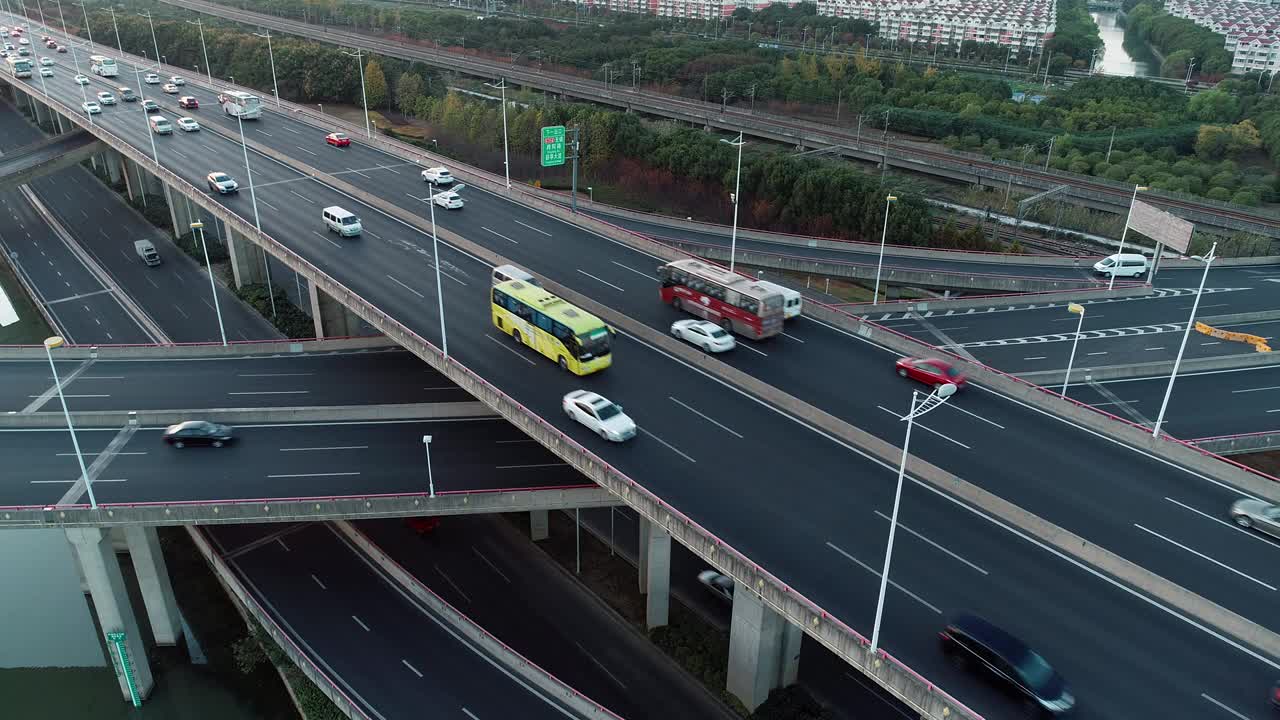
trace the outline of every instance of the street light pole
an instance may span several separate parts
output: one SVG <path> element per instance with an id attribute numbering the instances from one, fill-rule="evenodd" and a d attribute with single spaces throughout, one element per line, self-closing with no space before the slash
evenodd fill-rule
<path id="1" fill-rule="evenodd" d="M 435 494 L 431 464 L 430 453 L 430 444 L 432 440 L 432 435 L 424 435 L 423 440 L 426 453 L 429 485 L 429 497 L 434 498 Z"/>
<path id="2" fill-rule="evenodd" d="M 501 78 L 498 84 L 484 83 L 488 87 L 501 90 L 502 94 L 503 141 L 504 149 L 504 168 L 506 188 L 509 190 L 511 187 L 509 167 L 508 135 L 507 130 L 507 104 L 505 100 L 505 88 L 506 90 L 505 78 Z"/>
<path id="3" fill-rule="evenodd" d="M 437 293 L 443 357 L 448 359 L 447 344 L 447 337 L 443 301 L 441 269 L 441 259 L 439 253 L 434 209 L 435 205 L 435 182 L 430 182 L 429 187 L 429 196 L 430 216 L 432 228 L 433 251 L 437 288 Z"/>
<path id="4" fill-rule="evenodd" d="M 268 28 L 265 34 L 253 33 L 256 37 L 264 37 L 267 41 L 273 81 L 273 92 L 275 96 L 278 110 L 281 105 L 278 89 L 277 79 L 270 32 Z"/>
<path id="5" fill-rule="evenodd" d="M 735 190 L 731 197 L 733 208 L 733 226 L 731 240 L 730 272 L 734 271 L 736 256 L 736 233 L 738 222 L 738 210 L 740 198 L 740 185 L 742 154 L 742 149 L 745 144 L 743 133 L 740 132 L 738 138 L 733 141 L 721 138 L 720 142 L 737 147 L 738 152 Z"/>
<path id="6" fill-rule="evenodd" d="M 882 232 L 882 240 L 880 246 L 879 257 L 877 265 L 876 279 L 873 294 L 873 306 L 878 304 L 878 298 L 883 258 L 887 235 L 887 226 L 890 204 L 897 200 L 896 196 L 890 194 L 886 196 L 885 215 Z"/>
<path id="7" fill-rule="evenodd" d="M 190 223 L 190 227 L 199 234 L 205 262 L 205 266 L 209 276 L 211 292 L 219 326 L 220 334 L 223 346 L 227 346 L 227 342 L 224 324 L 220 311 L 220 305 L 214 281 L 212 266 L 210 264 L 207 249 L 207 245 L 203 231 L 203 225 L 202 221 L 197 220 Z"/>
<path id="8" fill-rule="evenodd" d="M 118 29 L 118 25 L 114 11 L 113 5 L 108 7 L 112 20 L 113 29 L 117 40 L 117 48 L 123 53 L 123 48 Z"/>
<path id="9" fill-rule="evenodd" d="M 205 60 L 205 65 L 209 82 L 211 86 L 213 83 L 211 71 L 211 67 L 208 60 L 207 49 L 203 32 L 203 24 L 201 19 L 196 20 L 195 22 L 189 21 L 184 22 L 198 26 L 202 49 L 202 53 Z M 273 71 L 273 79 L 274 77 L 274 69 Z"/>
<path id="10" fill-rule="evenodd" d="M 85 3 L 80 2 L 76 2 L 72 4 L 79 5 L 84 13 L 85 23 L 85 27 L 88 37 L 90 49 L 92 50 L 93 46 L 93 42 L 90 23 L 87 14 L 87 9 Z"/>
<path id="11" fill-rule="evenodd" d="M 62 387 L 52 356 L 51 350 L 64 345 L 64 338 L 57 336 L 53 336 L 44 340 L 44 344 L 58 394 L 77 459 L 90 501 L 91 508 L 97 511 L 97 503 L 92 487 L 92 483 L 86 468 L 83 457 L 65 399 Z"/>
<path id="12" fill-rule="evenodd" d="M 158 154 L 155 142 L 154 133 L 151 129 L 148 114 L 146 108 L 146 101 L 144 85 L 141 80 L 140 70 L 135 63 L 135 76 L 138 82 L 139 88 L 139 105 L 143 112 L 144 124 L 150 143 L 153 155 L 153 159 L 159 166 Z M 141 193 L 145 199 L 146 190 L 144 186 Z"/>
<path id="13" fill-rule="evenodd" d="M 138 13 L 139 16 L 147 18 L 149 22 L 151 34 L 153 39 L 153 46 L 157 63 L 157 71 L 161 71 L 161 56 L 158 49 L 158 44 L 154 29 L 154 24 L 151 13 L 149 11 L 145 13 Z"/>
<path id="14" fill-rule="evenodd" d="M 883 568 L 880 578 L 879 592 L 870 648 L 870 653 L 874 655 L 879 646 L 879 634 L 895 535 L 901 495 L 905 474 L 905 466 L 908 456 L 911 434 L 915 418 L 925 414 L 941 405 L 956 392 L 957 386 L 951 383 L 946 383 L 940 386 L 918 403 L 919 391 L 913 390 L 910 413 L 899 419 L 907 421 L 907 428 L 899 468 L 892 512 L 890 529 Z"/>
<path id="15" fill-rule="evenodd" d="M 1124 244 L 1127 237 L 1127 232 L 1136 200 L 1136 194 L 1140 191 L 1149 189 L 1145 186 L 1135 185 L 1125 223 L 1117 252 L 1118 255 L 1123 253 Z M 1115 266 L 1113 266 L 1108 288 L 1109 292 L 1113 288 L 1116 275 Z M 1117 258 L 1117 265 L 1119 261 Z"/>
<path id="16" fill-rule="evenodd" d="M 1212 262 L 1216 259 L 1216 242 L 1214 242 L 1208 254 L 1204 256 L 1192 256 L 1192 259 L 1203 261 L 1205 266 L 1202 276 L 1180 346 L 1153 431 L 1153 437 L 1158 438 L 1168 404 L 1185 349 L 1189 335 L 1195 323 L 1195 318 L 1198 307 Z"/>
<path id="17" fill-rule="evenodd" d="M 242 149 L 248 182 L 256 231 L 261 232 L 260 218 L 256 198 L 256 193 L 247 151 L 247 145 L 243 129 L 243 119 L 242 114 L 236 113 L 237 121 L 242 143 Z M 263 246 L 264 264 L 266 275 L 266 287 L 272 312 L 273 319 L 277 317 L 276 305 L 274 299 L 274 291 L 271 276 L 270 261 Z"/>
<path id="18" fill-rule="evenodd" d="M 365 89 L 364 66 L 362 59 L 362 52 L 358 47 L 355 53 L 351 53 L 346 51 L 342 51 L 344 55 L 355 57 L 357 60 L 360 72 L 362 97 L 362 103 L 364 110 L 367 138 L 371 139 L 372 136 L 370 126 L 366 89 Z"/>
<path id="19" fill-rule="evenodd" d="M 1085 310 L 1084 306 L 1073 302 L 1068 304 L 1068 312 L 1078 314 L 1079 316 L 1077 331 L 1074 338 L 1072 347 L 1061 393 L 1064 397 L 1066 396 L 1071 373 L 1078 344 L 1081 334 L 1082 326 L 1085 315 Z"/>

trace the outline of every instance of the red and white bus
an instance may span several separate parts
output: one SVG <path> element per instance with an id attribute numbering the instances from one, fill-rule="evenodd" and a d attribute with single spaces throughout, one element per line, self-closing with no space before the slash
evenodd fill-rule
<path id="1" fill-rule="evenodd" d="M 663 302 L 718 324 L 727 331 L 757 339 L 766 338 L 782 333 L 784 316 L 784 295 L 774 288 L 700 260 L 687 259 L 672 262 L 658 268 L 658 275 L 661 283 L 660 296 Z"/>

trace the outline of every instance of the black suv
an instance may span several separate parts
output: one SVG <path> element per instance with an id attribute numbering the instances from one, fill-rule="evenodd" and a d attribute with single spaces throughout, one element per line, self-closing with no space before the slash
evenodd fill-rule
<path id="1" fill-rule="evenodd" d="M 1064 713 L 1074 707 L 1075 701 L 1064 680 L 1044 659 L 1015 637 L 984 620 L 975 616 L 965 614 L 955 617 L 940 635 L 943 650 L 956 666 L 963 668 L 977 668 L 992 676 L 1018 695 L 1035 715 L 1056 715 Z"/>

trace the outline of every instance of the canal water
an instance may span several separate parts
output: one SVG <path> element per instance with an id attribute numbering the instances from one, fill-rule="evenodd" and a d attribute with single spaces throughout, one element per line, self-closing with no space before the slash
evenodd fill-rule
<path id="1" fill-rule="evenodd" d="M 1107 75 L 1144 77 L 1159 75 L 1159 63 L 1144 47 L 1126 49 L 1124 45 L 1125 29 L 1117 24 L 1117 12 L 1092 12 L 1091 15 L 1097 25 L 1104 44 L 1105 51 L 1102 58 L 1097 62 L 1096 70 Z M 1132 49 L 1137 57 L 1129 53 Z"/>

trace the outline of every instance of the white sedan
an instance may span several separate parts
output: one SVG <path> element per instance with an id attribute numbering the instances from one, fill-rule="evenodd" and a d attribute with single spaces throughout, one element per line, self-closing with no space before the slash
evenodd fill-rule
<path id="1" fill-rule="evenodd" d="M 709 353 L 717 353 L 731 350 L 737 345 L 734 337 L 716 324 L 705 320 L 689 319 L 682 319 L 673 323 L 671 327 L 671 334 L 675 337 L 698 347 Z"/>
<path id="2" fill-rule="evenodd" d="M 101 113 L 101 108 L 97 102 L 91 101 L 82 102 L 82 109 L 89 115 Z"/>
<path id="3" fill-rule="evenodd" d="M 176 120 L 176 124 L 178 128 L 186 132 L 191 132 L 200 130 L 200 127 L 197 121 L 190 117 L 181 117 Z"/>
<path id="4" fill-rule="evenodd" d="M 575 390 L 565 395 L 562 404 L 563 409 L 570 418 L 582 424 L 605 439 L 615 442 L 622 442 L 636 436 L 637 425 L 622 411 L 622 407 L 595 393 L 583 390 Z"/>
<path id="5" fill-rule="evenodd" d="M 86 85 L 90 82 L 88 77 L 78 73 L 75 77 L 75 81 L 80 85 Z"/>
<path id="6" fill-rule="evenodd" d="M 170 83 L 167 83 L 162 86 L 162 91 L 167 94 L 177 94 L 179 91 L 178 87 L 174 84 Z"/>
<path id="7" fill-rule="evenodd" d="M 41 57 L 39 62 L 41 66 L 50 66 L 54 65 L 54 59 L 47 57 Z"/>
<path id="8" fill-rule="evenodd" d="M 153 73 L 149 73 L 144 76 L 144 82 L 147 84 L 159 84 L 160 80 L 159 76 Z"/>
<path id="9" fill-rule="evenodd" d="M 184 78 L 180 76 L 170 76 L 169 81 L 172 84 L 176 86 L 182 86 L 186 84 L 186 82 Z"/>
<path id="10" fill-rule="evenodd" d="M 40 75 L 43 77 L 53 77 L 54 73 L 52 68 L 46 67 L 42 67 L 40 70 Z"/>

